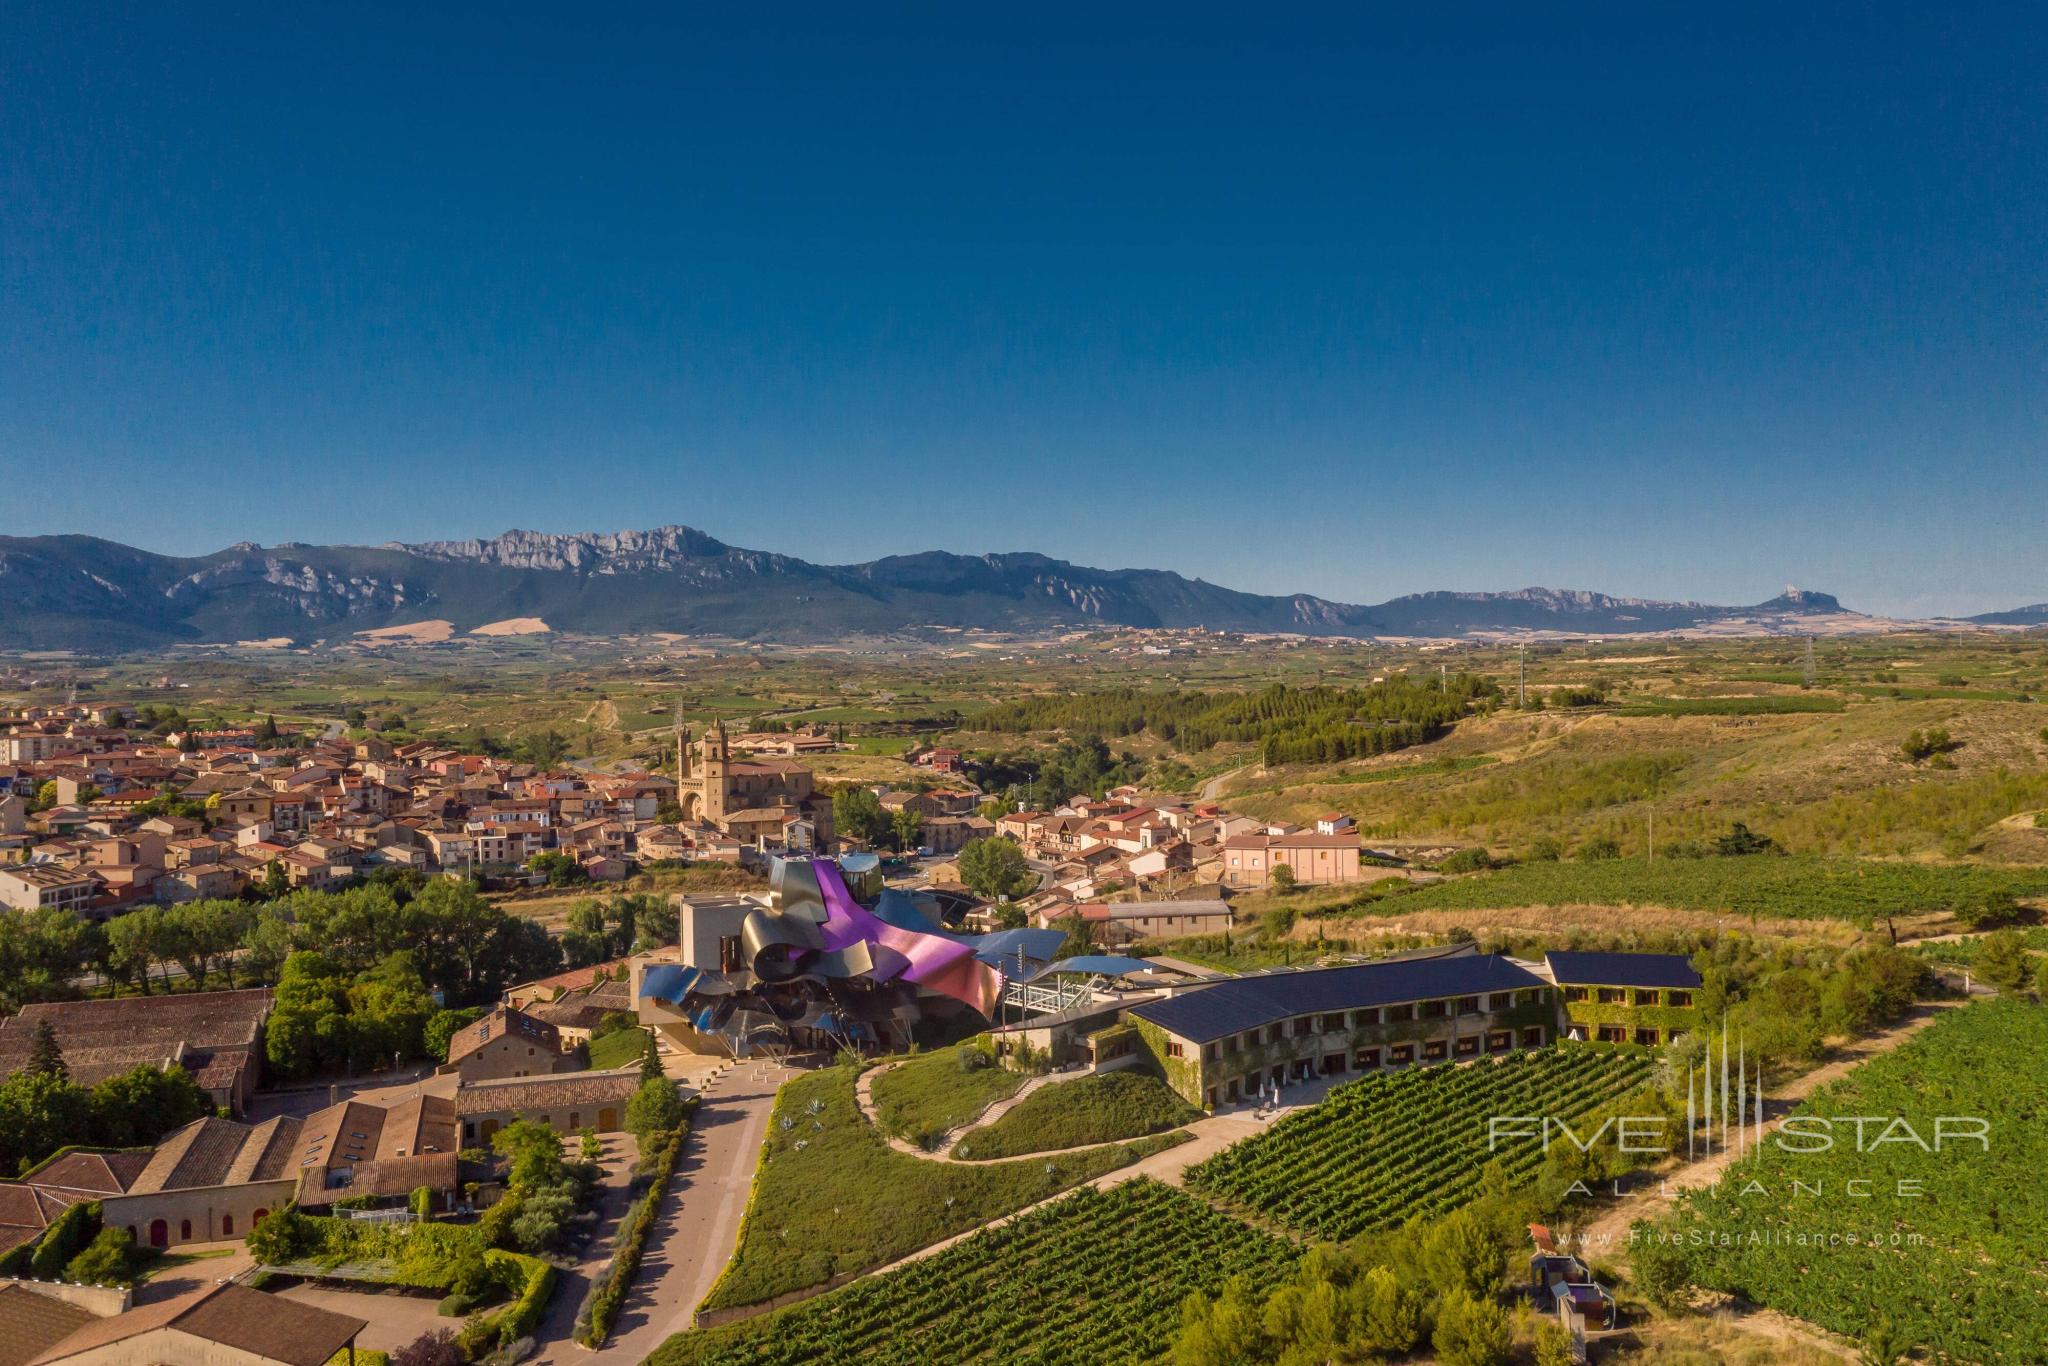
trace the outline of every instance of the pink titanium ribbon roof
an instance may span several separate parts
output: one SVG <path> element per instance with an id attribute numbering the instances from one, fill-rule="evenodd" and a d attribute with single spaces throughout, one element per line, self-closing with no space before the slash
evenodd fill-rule
<path id="1" fill-rule="evenodd" d="M 822 860 L 812 863 L 828 916 L 822 930 L 825 951 L 832 952 L 863 942 L 876 946 L 876 978 L 886 980 L 900 976 L 920 986 L 952 997 L 993 1020 L 1005 982 L 1004 974 L 975 958 L 969 945 L 944 936 L 899 928 L 879 919 L 853 899 L 836 864 Z M 884 968 L 891 957 L 901 962 L 901 967 Z"/>

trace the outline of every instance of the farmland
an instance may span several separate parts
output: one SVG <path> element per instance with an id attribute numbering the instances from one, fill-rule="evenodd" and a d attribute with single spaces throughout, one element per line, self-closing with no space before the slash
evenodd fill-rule
<path id="1" fill-rule="evenodd" d="M 1910 1043 L 1813 1096 L 1802 1110 L 1807 1117 L 1880 1116 L 1905 1121 L 1921 1142 L 1872 1123 L 1861 1143 L 1844 1126 L 1827 1152 L 1793 1152 L 1768 1143 L 1713 1186 L 1688 1197 L 1680 1212 L 1656 1231 L 1682 1240 L 1677 1251 L 1691 1280 L 1861 1339 L 1880 1322 L 1936 1359 L 2008 1363 L 2048 1361 L 2048 1314 L 2039 1231 L 2048 1224 L 2048 1199 L 2038 1177 L 2048 1162 L 2048 1137 L 2039 1120 L 2048 1099 L 2048 1007 L 2002 998 L 1950 1012 Z M 1980 1116 L 1990 1121 L 1989 1145 L 1952 1141 L 1930 1151 L 1937 1116 Z"/>
<path id="2" fill-rule="evenodd" d="M 708 1308 L 749 1304 L 820 1283 L 839 1273 L 872 1267 L 954 1235 L 1139 1159 L 1172 1141 L 1165 1136 L 1061 1157 L 973 1165 L 930 1162 L 891 1149 L 857 1108 L 854 1067 L 832 1066 L 786 1083 L 777 1100 L 737 1251 L 707 1302 Z"/>
<path id="3" fill-rule="evenodd" d="M 1585 905 L 1662 907 L 1748 918 L 1842 919 L 1865 927 L 1882 918 L 1957 912 L 1991 904 L 2002 898 L 2025 899 L 2048 895 L 2048 869 L 1926 864 L 1792 856 L 1754 856 L 1601 860 L 1590 862 L 1539 861 L 1402 891 L 1368 906 L 1375 913 L 1506 908 L 1549 905 Z"/>
<path id="4" fill-rule="evenodd" d="M 1510 1179 L 1533 1172 L 1541 1157 L 1535 1140 L 1503 1141 L 1497 1151 L 1489 1151 L 1489 1117 L 1542 1113 L 1567 1121 L 1590 1112 L 1646 1083 L 1653 1068 L 1650 1054 L 1631 1048 L 1563 1045 L 1460 1067 L 1429 1067 L 1373 1075 L 1338 1088 L 1320 1103 L 1188 1170 L 1188 1185 L 1259 1216 L 1319 1238 L 1342 1240 L 1421 1216 L 1447 1213 L 1472 1197 L 1489 1162 L 1498 1161 Z"/>
<path id="5" fill-rule="evenodd" d="M 1105 1193 L 1081 1192 L 889 1274 L 864 1279 L 798 1306 L 730 1327 L 674 1336 L 650 1358 L 651 1366 L 786 1366 L 820 1361 L 886 1363 L 1038 1363 L 1042 1366 L 1072 1366 L 1148 1361 L 1160 1355 L 1178 1320 L 1180 1301 L 1192 1292 L 1214 1293 L 1234 1274 L 1265 1282 L 1284 1278 L 1296 1254 L 1288 1244 L 1252 1230 L 1192 1198 L 1148 1180 L 1134 1180 Z"/>

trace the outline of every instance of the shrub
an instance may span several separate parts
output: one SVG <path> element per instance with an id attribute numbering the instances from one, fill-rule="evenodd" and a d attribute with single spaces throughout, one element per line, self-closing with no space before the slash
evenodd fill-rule
<path id="1" fill-rule="evenodd" d="M 1474 847 L 1456 851 L 1438 863 L 1437 871 L 1450 874 L 1484 871 L 1493 867 L 1493 860 L 1485 848 Z"/>
<path id="2" fill-rule="evenodd" d="M 577 1314 L 575 1340 L 590 1348 L 601 1347 L 610 1334 L 618 1312 L 638 1272 L 647 1239 L 667 1191 L 687 1130 L 679 1127 L 650 1157 L 651 1183 L 627 1215 L 615 1240 L 613 1258 L 603 1274 L 594 1280 Z"/>
<path id="3" fill-rule="evenodd" d="M 88 1246 L 69 1262 L 63 1271 L 62 1279 L 75 1284 L 118 1286 L 130 1284 L 134 1278 L 133 1261 L 134 1248 L 132 1238 L 124 1228 L 103 1227 Z"/>
<path id="4" fill-rule="evenodd" d="M 465 1359 L 455 1331 L 447 1329 L 434 1329 L 424 1333 L 390 1355 L 388 1366 L 463 1366 Z"/>
<path id="5" fill-rule="evenodd" d="M 84 1202 L 69 1207 L 52 1222 L 38 1242 L 29 1263 L 30 1273 L 39 1280 L 60 1280 L 68 1266 L 94 1241 L 101 1230 L 101 1205 L 96 1202 Z"/>

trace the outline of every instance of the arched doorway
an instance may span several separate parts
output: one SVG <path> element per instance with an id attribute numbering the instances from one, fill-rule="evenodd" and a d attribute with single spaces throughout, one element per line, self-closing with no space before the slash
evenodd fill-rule
<path id="1" fill-rule="evenodd" d="M 679 793 L 679 803 L 683 823 L 695 823 L 701 819 L 702 807 L 702 797 L 697 791 L 684 791 Z"/>
<path id="2" fill-rule="evenodd" d="M 168 1247 L 169 1241 L 169 1227 L 167 1221 L 161 1217 L 152 1221 L 149 1226 L 149 1246 L 160 1249 Z"/>
<path id="3" fill-rule="evenodd" d="M 488 1144 L 500 1127 L 495 1119 L 487 1119 L 482 1122 L 481 1135 L 483 1142 Z"/>
<path id="4" fill-rule="evenodd" d="M 253 1212 L 251 1224 L 252 1228 L 260 1225 L 268 1215 L 269 1211 L 263 1208 L 258 1208 Z"/>

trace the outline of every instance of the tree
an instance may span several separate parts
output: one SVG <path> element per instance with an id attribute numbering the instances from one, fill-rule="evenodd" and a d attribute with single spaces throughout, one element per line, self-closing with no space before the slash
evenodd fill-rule
<path id="1" fill-rule="evenodd" d="M 654 1135 L 671 1132 L 680 1127 L 685 1116 L 683 1103 L 673 1082 L 664 1077 L 645 1079 L 627 1104 L 626 1125 L 639 1141 L 643 1151 L 652 1151 Z"/>
<path id="2" fill-rule="evenodd" d="M 658 1044 L 655 1036 L 650 1030 L 647 1034 L 640 1061 L 640 1071 L 643 1082 L 664 1080 L 665 1071 L 659 1055 Z"/>
<path id="3" fill-rule="evenodd" d="M 1652 1305 L 1669 1311 L 1681 1305 L 1691 1278 L 1688 1253 L 1680 1237 L 1647 1221 L 1639 1221 L 1631 1226 L 1629 1243 L 1632 1278 L 1635 1287 Z"/>
<path id="4" fill-rule="evenodd" d="M 1575 1366 L 1571 1336 L 1556 1322 L 1542 1319 L 1534 1327 L 1534 1366 Z"/>
<path id="5" fill-rule="evenodd" d="M 1291 894 L 1299 884 L 1295 872 L 1288 863 L 1278 863 L 1270 870 L 1269 883 L 1273 890 L 1282 895 Z"/>
<path id="6" fill-rule="evenodd" d="M 904 807 L 893 812 L 890 817 L 891 836 L 897 850 L 906 852 L 918 846 L 924 823 L 923 815 L 910 808 Z"/>
<path id="7" fill-rule="evenodd" d="M 1981 940 L 1974 961 L 1974 970 L 1977 977 L 2005 994 L 2017 992 L 2027 982 L 2032 962 L 2020 931 L 2007 929 L 1991 933 Z"/>
<path id="8" fill-rule="evenodd" d="M 1441 1366 L 1505 1366 L 1511 1357 L 1513 1334 L 1506 1314 L 1495 1302 L 1473 1298 L 1462 1291 L 1452 1289 L 1439 1300 L 1432 1342 Z"/>
<path id="9" fill-rule="evenodd" d="M 2033 987 L 2035 996 L 2044 1003 L 2048 1003 L 2048 958 L 2043 958 L 2037 963 L 2034 976 Z"/>
<path id="10" fill-rule="evenodd" d="M 1366 1352 L 1377 1356 L 1398 1357 L 1411 1353 L 1421 1340 L 1423 1331 L 1423 1307 L 1420 1297 L 1403 1285 L 1399 1276 L 1387 1266 L 1376 1266 L 1366 1273 L 1362 1281 L 1362 1298 L 1355 1335 Z"/>
<path id="11" fill-rule="evenodd" d="M 312 1221 L 293 1207 L 287 1207 L 274 1212 L 255 1224 L 246 1237 L 245 1242 L 254 1261 L 259 1265 L 270 1266 L 293 1262 L 316 1240 Z"/>
<path id="12" fill-rule="evenodd" d="M 189 1072 L 180 1066 L 157 1067 L 146 1063 L 104 1079 L 91 1088 L 88 1098 L 93 1142 L 109 1147 L 135 1147 L 152 1144 L 174 1129 L 214 1112 L 214 1103 Z"/>
<path id="13" fill-rule="evenodd" d="M 1012 840 L 998 837 L 971 841 L 961 851 L 958 862 L 963 883 L 982 896 L 993 899 L 1019 895 L 1036 885 L 1036 876 L 1030 868 L 1020 847 Z"/>
<path id="14" fill-rule="evenodd" d="M 889 818 L 875 793 L 866 788 L 848 787 L 832 795 L 833 827 L 840 837 L 871 845 L 882 840 L 891 828 Z"/>
<path id="15" fill-rule="evenodd" d="M 1729 830 L 1712 843 L 1715 855 L 1728 857 L 1783 853 L 1782 847 L 1773 839 L 1750 830 L 1745 823 L 1737 822 L 1732 824 Z"/>
<path id="16" fill-rule="evenodd" d="M 54 1027 L 48 1018 L 38 1018 L 24 1070 L 31 1074 L 53 1076 L 61 1080 L 69 1080 L 69 1074 Z"/>
<path id="17" fill-rule="evenodd" d="M 389 1359 L 389 1366 L 463 1366 L 467 1359 L 454 1331 L 446 1328 L 430 1330 L 392 1353 Z"/>
<path id="18" fill-rule="evenodd" d="M 421 1051 L 428 1058 L 446 1062 L 450 1043 L 455 1033 L 489 1013 L 490 1008 L 485 1005 L 453 1009 L 445 1009 L 438 1011 L 428 1019 L 422 1030 Z"/>
<path id="19" fill-rule="evenodd" d="M 1504 1255 L 1477 1215 L 1464 1208 L 1435 1223 L 1424 1236 L 1420 1252 L 1421 1265 L 1429 1283 L 1440 1288 L 1462 1291 L 1472 1297 L 1490 1298 L 1505 1289 Z"/>
<path id="20" fill-rule="evenodd" d="M 20 1071 L 0 1084 L 0 1171 L 13 1172 L 41 1160 L 62 1147 L 87 1142 L 90 1138 L 91 1113 L 87 1092 L 61 1077 Z"/>

